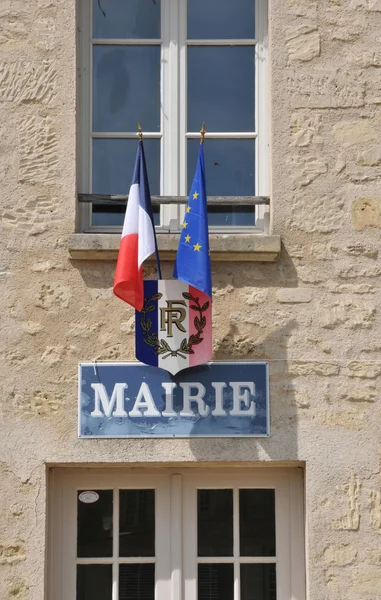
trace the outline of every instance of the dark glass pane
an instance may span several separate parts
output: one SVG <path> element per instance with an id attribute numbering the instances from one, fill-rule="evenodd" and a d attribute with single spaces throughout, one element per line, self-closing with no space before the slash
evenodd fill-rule
<path id="1" fill-rule="evenodd" d="M 126 208 L 125 206 L 105 205 L 93 205 L 92 214 L 92 225 L 97 226 L 118 226 L 122 227 L 123 225 Z M 155 226 L 160 225 L 160 207 L 156 205 L 152 206 L 154 222 Z"/>
<path id="2" fill-rule="evenodd" d="M 276 600 L 276 568 L 275 564 L 240 564 L 241 582 L 241 600 Z"/>
<path id="3" fill-rule="evenodd" d="M 188 39 L 254 39 L 255 16 L 254 12 L 255 4 L 254 0 L 219 0 L 189 0 L 187 4 L 188 8 L 187 23 L 188 21 Z"/>
<path id="4" fill-rule="evenodd" d="M 228 132 L 234 132 L 255 131 L 255 97 L 254 92 L 255 82 L 254 47 L 250 46 L 190 46 L 188 50 L 188 85 L 187 89 L 188 99 L 188 131 L 198 131 L 202 122 L 205 121 L 207 131 Z"/>
<path id="5" fill-rule="evenodd" d="M 198 531 L 198 556 L 233 556 L 233 491 L 228 489 L 221 490 L 198 490 L 198 517 L 197 521 Z"/>
<path id="6" fill-rule="evenodd" d="M 268 489 L 240 489 L 239 494 L 240 541 L 240 556 L 276 556 L 275 539 L 275 491 Z"/>
<path id="7" fill-rule="evenodd" d="M 232 139 L 207 139 L 204 150 L 205 156 L 206 186 L 208 195 L 215 196 L 255 196 L 255 152 L 254 154 L 255 144 L 254 140 Z M 199 148 L 199 140 L 192 139 L 188 141 L 188 188 L 192 182 L 195 170 Z"/>
<path id="8" fill-rule="evenodd" d="M 160 131 L 160 46 L 131 46 L 103 45 L 93 47 L 93 132 L 121 132 L 136 131 L 138 118 L 145 131 Z"/>
<path id="9" fill-rule="evenodd" d="M 154 600 L 155 582 L 155 564 L 121 564 L 119 571 L 119 600 Z"/>
<path id="10" fill-rule="evenodd" d="M 79 498 L 81 491 L 78 492 L 78 498 L 77 505 L 78 509 L 77 518 L 77 557 L 112 557 L 113 521 L 113 490 L 98 490 L 99 499 L 91 503 L 84 503 Z"/>
<path id="11" fill-rule="evenodd" d="M 139 557 L 137 556 L 151 557 L 155 556 L 155 490 L 120 490 L 120 510 L 119 555 L 122 557 Z"/>
<path id="12" fill-rule="evenodd" d="M 92 188 L 92 192 L 98 194 L 128 194 L 131 184 L 134 168 L 137 150 L 137 141 L 133 139 L 93 139 Z M 145 139 L 144 145 L 150 189 L 152 195 L 160 195 L 160 139 Z"/>
<path id="13" fill-rule="evenodd" d="M 99 3 L 97 0 L 93 0 L 93 38 L 145 39 L 155 39 L 160 38 L 160 0 L 103 0 Z M 103 10 L 105 14 L 101 13 L 100 4 Z"/>
<path id="14" fill-rule="evenodd" d="M 112 565 L 101 565 L 77 565 L 77 589 L 76 600 L 111 600 L 112 596 Z"/>
<path id="15" fill-rule="evenodd" d="M 234 594 L 234 571 L 233 564 L 198 564 L 198 600 L 233 600 Z"/>
<path id="16" fill-rule="evenodd" d="M 255 226 L 255 206 L 239 205 L 222 205 L 220 206 L 208 206 L 208 222 L 210 226 Z"/>

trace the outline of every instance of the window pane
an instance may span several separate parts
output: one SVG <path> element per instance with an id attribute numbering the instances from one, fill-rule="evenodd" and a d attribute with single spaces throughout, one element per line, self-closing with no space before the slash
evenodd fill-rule
<path id="1" fill-rule="evenodd" d="M 104 226 L 102 227 L 117 226 L 122 227 L 123 225 L 126 208 L 125 206 L 105 205 L 96 205 L 94 204 L 92 208 L 92 225 L 95 226 Z M 160 225 L 160 207 L 157 205 L 152 206 L 154 222 L 155 226 Z"/>
<path id="2" fill-rule="evenodd" d="M 233 600 L 234 594 L 234 587 L 233 564 L 198 564 L 198 600 Z"/>
<path id="3" fill-rule="evenodd" d="M 155 564 L 121 564 L 119 572 L 119 600 L 154 600 L 155 576 Z"/>
<path id="4" fill-rule="evenodd" d="M 275 556 L 276 552 L 275 543 L 275 491 L 266 489 L 261 490 L 247 489 L 240 489 L 239 494 L 240 539 L 240 552 L 241 556 Z"/>
<path id="5" fill-rule="evenodd" d="M 207 139 L 204 145 L 207 194 L 213 196 L 250 196 L 255 195 L 255 175 L 254 154 L 255 144 L 254 140 L 232 139 Z M 188 141 L 188 186 L 192 181 L 195 171 L 199 147 L 199 140 L 192 139 Z"/>
<path id="6" fill-rule="evenodd" d="M 91 503 L 82 502 L 79 498 L 81 491 L 78 492 L 77 509 L 77 557 L 108 557 L 112 556 L 113 518 L 113 490 L 98 490 L 99 499 Z"/>
<path id="7" fill-rule="evenodd" d="M 136 139 L 93 139 L 92 189 L 92 192 L 96 194 L 128 194 L 132 179 L 138 144 Z M 150 189 L 152 195 L 160 195 L 160 139 L 145 139 L 144 145 Z"/>
<path id="8" fill-rule="evenodd" d="M 246 227 L 255 225 L 255 207 L 246 205 L 223 205 L 219 206 L 208 206 L 208 220 L 209 226 L 221 227 L 226 226 Z"/>
<path id="9" fill-rule="evenodd" d="M 207 131 L 232 132 L 255 131 L 255 123 L 254 108 L 255 103 L 254 88 L 254 47 L 195 46 L 188 48 L 188 126 L 188 131 L 200 131 L 201 123 L 205 121 Z"/>
<path id="10" fill-rule="evenodd" d="M 93 0 L 93 38 L 110 38 L 155 39 L 160 38 L 160 0 L 127 0 L 99 0 Z M 105 14 L 102 14 L 101 6 Z"/>
<path id="11" fill-rule="evenodd" d="M 241 576 L 241 600 L 276 600 L 276 571 L 275 564 L 241 564 L 240 568 Z"/>
<path id="12" fill-rule="evenodd" d="M 136 131 L 138 118 L 145 132 L 160 130 L 160 46 L 125 46 L 107 45 L 107 46 L 93 46 L 93 132 L 121 132 Z"/>
<path id="13" fill-rule="evenodd" d="M 77 565 L 77 600 L 111 600 L 112 596 L 112 565 Z"/>
<path id="14" fill-rule="evenodd" d="M 198 490 L 198 556 L 233 556 L 233 490 Z"/>
<path id="15" fill-rule="evenodd" d="M 188 1 L 188 39 L 254 39 L 254 32 L 255 19 L 254 10 L 255 4 L 254 0 L 235 0 L 196 0 Z"/>
<path id="16" fill-rule="evenodd" d="M 137 556 L 151 557 L 155 556 L 155 490 L 120 490 L 120 508 L 119 555 L 122 557 L 139 557 Z"/>

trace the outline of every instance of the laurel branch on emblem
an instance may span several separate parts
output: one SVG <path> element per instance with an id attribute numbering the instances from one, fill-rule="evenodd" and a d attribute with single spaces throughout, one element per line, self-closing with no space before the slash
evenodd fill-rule
<path id="1" fill-rule="evenodd" d="M 163 360 L 170 356 L 174 357 L 178 356 L 185 359 L 187 354 L 194 354 L 193 346 L 200 344 L 203 340 L 202 335 L 207 323 L 206 317 L 202 315 L 209 307 L 209 301 L 205 302 L 202 307 L 199 301 L 199 297 L 193 297 L 188 291 L 181 294 L 186 299 L 195 303 L 190 305 L 190 309 L 198 312 L 200 316 L 195 316 L 194 321 L 194 326 L 197 332 L 182 340 L 179 348 L 173 350 L 166 340 L 159 340 L 158 336 L 156 332 L 150 333 L 153 324 L 151 319 L 147 317 L 147 313 L 154 311 L 156 307 L 151 303 L 163 297 L 161 293 L 154 294 L 150 299 L 144 298 L 144 304 L 141 312 L 143 315 L 140 320 L 140 324 L 143 334 L 143 341 L 154 349 L 155 355 L 162 355 Z"/>

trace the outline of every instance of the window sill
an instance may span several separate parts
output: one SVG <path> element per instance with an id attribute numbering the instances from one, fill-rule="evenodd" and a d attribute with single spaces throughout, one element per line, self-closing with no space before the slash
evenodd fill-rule
<path id="1" fill-rule="evenodd" d="M 280 254 L 281 244 L 280 236 L 263 234 L 213 233 L 209 235 L 211 256 L 212 261 L 221 262 L 274 262 L 278 260 Z M 69 236 L 69 253 L 71 258 L 75 260 L 94 260 L 113 261 L 117 259 L 120 240 L 120 234 L 100 234 L 79 233 Z M 166 233 L 157 235 L 160 258 L 164 261 L 174 260 L 177 250 L 179 234 L 170 234 Z M 155 260 L 153 256 L 148 260 Z"/>

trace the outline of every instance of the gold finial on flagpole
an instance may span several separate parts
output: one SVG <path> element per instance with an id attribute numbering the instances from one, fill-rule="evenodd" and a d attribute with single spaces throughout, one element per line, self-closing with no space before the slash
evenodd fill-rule
<path id="1" fill-rule="evenodd" d="M 200 131 L 201 137 L 201 143 L 204 143 L 204 140 L 206 131 L 205 127 L 205 123 L 203 121 L 202 127 Z"/>
<path id="2" fill-rule="evenodd" d="M 138 130 L 139 140 L 142 141 L 143 139 L 143 133 L 140 122 L 139 123 L 139 119 L 137 122 L 137 126 Z"/>

